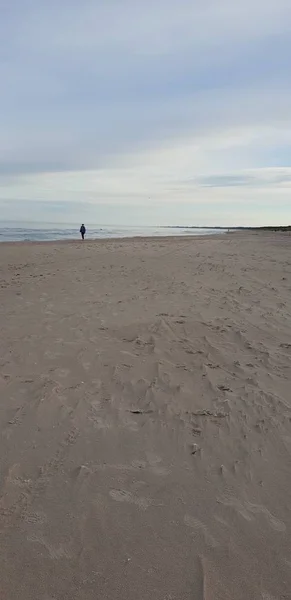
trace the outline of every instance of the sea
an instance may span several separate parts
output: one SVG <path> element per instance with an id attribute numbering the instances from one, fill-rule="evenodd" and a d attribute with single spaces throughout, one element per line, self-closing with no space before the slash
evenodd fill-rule
<path id="1" fill-rule="evenodd" d="M 0 242 L 22 242 L 45 241 L 72 240 L 80 238 L 79 229 L 81 225 L 73 225 L 65 226 L 62 224 L 40 223 L 15 223 L 0 224 Z M 119 226 L 93 225 L 91 226 L 86 226 L 86 239 L 101 239 L 137 237 L 181 236 L 197 236 L 221 233 L 228 231 L 216 228 L 168 227 L 159 227 L 141 226 L 137 227 L 131 226 Z"/>

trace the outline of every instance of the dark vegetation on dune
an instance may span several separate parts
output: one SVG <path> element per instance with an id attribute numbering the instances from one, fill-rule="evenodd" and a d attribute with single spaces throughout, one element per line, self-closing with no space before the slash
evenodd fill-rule
<path id="1" fill-rule="evenodd" d="M 289 226 L 269 226 L 253 228 L 243 228 L 249 230 L 268 231 L 279 231 L 286 232 L 291 231 L 291 225 L 287 225 Z"/>
<path id="2" fill-rule="evenodd" d="M 203 229 L 226 230 L 231 231 L 267 231 L 274 232 L 278 231 L 283 232 L 291 232 L 291 225 L 286 226 L 272 226 L 250 227 L 225 227 L 219 226 L 209 227 L 187 226 L 173 226 L 167 227 L 170 229 L 174 227 L 176 229 L 186 229 L 190 230 Z"/>

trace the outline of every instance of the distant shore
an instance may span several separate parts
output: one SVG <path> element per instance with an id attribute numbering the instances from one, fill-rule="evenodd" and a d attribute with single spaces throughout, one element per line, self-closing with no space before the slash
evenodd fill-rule
<path id="1" fill-rule="evenodd" d="M 253 231 L 272 231 L 270 232 L 283 231 L 281 232 L 291 231 L 291 225 L 286 226 L 273 226 L 247 227 L 243 227 L 239 226 L 235 227 L 222 227 L 218 226 L 213 228 L 214 230 L 239 231 L 246 231 L 244 232 Z M 185 229 L 192 230 L 201 229 L 209 229 L 208 227 L 184 226 L 186 227 L 180 226 L 175 226 L 175 229 Z M 172 229 L 172 225 L 167 228 Z"/>

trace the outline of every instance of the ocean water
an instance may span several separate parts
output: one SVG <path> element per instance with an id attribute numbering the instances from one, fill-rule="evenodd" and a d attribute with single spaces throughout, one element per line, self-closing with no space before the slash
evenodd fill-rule
<path id="1" fill-rule="evenodd" d="M 63 225 L 49 224 L 39 224 L 7 223 L 0 226 L 0 242 L 51 241 L 80 239 L 79 225 L 71 225 L 67 227 Z M 225 232 L 226 230 L 219 229 L 170 227 L 142 227 L 98 226 L 87 226 L 86 239 L 102 239 L 133 237 L 181 236 L 206 235 Z"/>

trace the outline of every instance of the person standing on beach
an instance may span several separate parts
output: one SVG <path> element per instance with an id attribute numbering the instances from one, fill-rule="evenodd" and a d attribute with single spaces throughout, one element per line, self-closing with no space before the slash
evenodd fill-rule
<path id="1" fill-rule="evenodd" d="M 84 240 L 86 231 L 85 225 L 83 223 L 80 228 L 80 232 L 81 234 L 82 240 Z"/>

